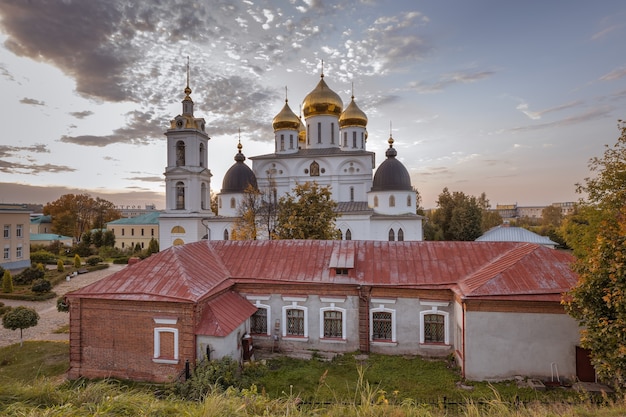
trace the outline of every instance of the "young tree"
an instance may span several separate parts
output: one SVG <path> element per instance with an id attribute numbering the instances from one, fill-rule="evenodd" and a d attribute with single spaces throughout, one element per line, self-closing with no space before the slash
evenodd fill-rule
<path id="1" fill-rule="evenodd" d="M 278 203 L 277 220 L 277 225 L 274 236 L 279 239 L 310 239 L 331 240 L 340 238 L 340 231 L 334 227 L 337 216 L 335 209 L 337 204 L 331 197 L 330 187 L 320 186 L 314 182 L 307 182 L 296 185 L 292 192 L 280 198 Z"/>
<path id="2" fill-rule="evenodd" d="M 37 325 L 39 318 L 38 313 L 33 309 L 22 306 L 18 306 L 3 315 L 2 322 L 4 328 L 12 330 L 20 329 L 20 346 L 23 346 L 23 329 L 33 327 Z"/>
<path id="3" fill-rule="evenodd" d="M 556 206 L 551 205 L 546 207 L 542 210 L 542 225 L 551 227 L 556 228 L 560 226 L 562 222 L 563 218 L 561 208 Z"/>
<path id="4" fill-rule="evenodd" d="M 57 271 L 60 272 L 64 272 L 65 270 L 65 268 L 64 263 L 62 259 L 59 259 L 57 262 Z"/>
<path id="5" fill-rule="evenodd" d="M 151 238 L 151 239 L 148 246 L 148 252 L 151 254 L 158 253 L 159 251 L 159 245 L 157 240 L 153 238 Z"/>
<path id="6" fill-rule="evenodd" d="M 244 191 L 243 198 L 238 207 L 238 217 L 234 223 L 232 233 L 232 240 L 256 240 L 258 233 L 258 222 L 261 220 L 257 217 L 260 215 L 263 202 L 262 193 L 253 186 L 249 185 Z"/>
<path id="7" fill-rule="evenodd" d="M 438 208 L 432 215 L 432 220 L 434 224 L 441 228 L 444 240 L 471 241 L 482 235 L 482 210 L 476 197 L 466 195 L 462 192 L 456 192 L 450 193 L 447 186 L 439 196 L 437 202 Z"/>
<path id="8" fill-rule="evenodd" d="M 102 246 L 107 247 L 113 248 L 115 245 L 115 236 L 113 231 L 111 230 L 107 230 L 107 231 L 103 233 L 102 244 Z"/>
<path id="9" fill-rule="evenodd" d="M 82 264 L 81 258 L 80 255 L 76 254 L 75 253 L 74 260 L 74 267 L 76 268 L 80 268 Z"/>
<path id="10" fill-rule="evenodd" d="M 481 209 L 482 213 L 481 228 L 483 233 L 494 227 L 498 226 L 502 224 L 502 219 L 501 214 L 494 210 L 491 210 L 491 206 L 489 201 L 486 196 L 484 191 L 477 200 L 478 204 Z"/>
<path id="11" fill-rule="evenodd" d="M 3 274 L 2 288 L 4 293 L 12 293 L 14 289 L 13 286 L 13 279 L 11 274 L 9 270 L 5 270 Z"/>
<path id="12" fill-rule="evenodd" d="M 611 147 L 607 145 L 603 157 L 595 157 L 590 160 L 589 168 L 597 176 L 585 178 L 584 184 L 577 184 L 577 192 L 587 195 L 587 200 L 579 203 L 580 210 L 576 213 L 576 224 L 568 222 L 566 226 L 579 231 L 582 237 L 571 239 L 572 233 L 565 234 L 568 245 L 573 248 L 577 260 L 574 267 L 579 276 L 579 281 L 576 287 L 570 291 L 565 301 L 567 311 L 576 319 L 583 328 L 581 332 L 581 346 L 590 350 L 592 362 L 599 376 L 605 379 L 613 380 L 620 390 L 626 387 L 626 295 L 626 123 L 620 120 L 617 125 L 622 133 L 616 144 Z"/>

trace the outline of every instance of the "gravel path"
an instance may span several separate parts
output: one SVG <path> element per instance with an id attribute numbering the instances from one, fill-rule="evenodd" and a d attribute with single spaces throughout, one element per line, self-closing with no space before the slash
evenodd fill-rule
<path id="1" fill-rule="evenodd" d="M 56 308 L 56 302 L 58 297 L 66 293 L 86 286 L 124 268 L 126 265 L 111 264 L 107 269 L 81 274 L 71 279 L 69 282 L 65 281 L 54 287 L 53 291 L 57 293 L 57 297 L 44 301 L 26 301 L 18 300 L 0 299 L 4 304 L 13 307 L 20 306 L 32 307 L 38 312 L 40 318 L 37 326 L 23 330 L 23 340 L 38 340 L 69 341 L 69 333 L 54 334 L 54 331 L 65 325 L 69 324 L 69 313 L 58 312 Z M 20 334 L 19 329 L 14 331 L 9 330 L 0 325 L 0 347 L 9 345 L 20 342 Z"/>

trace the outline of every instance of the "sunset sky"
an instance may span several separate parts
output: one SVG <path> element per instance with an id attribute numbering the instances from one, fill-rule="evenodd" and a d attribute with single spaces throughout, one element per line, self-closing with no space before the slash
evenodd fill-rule
<path id="1" fill-rule="evenodd" d="M 618 140 L 617 119 L 626 119 L 626 4 L 623 0 L 583 1 L 566 0 L 505 2 L 500 0 L 401 1 L 257 0 L 159 1 L 0 0 L 0 105 L 3 123 L 0 138 L 0 203 L 47 203 L 66 193 L 86 192 L 125 206 L 153 203 L 164 209 L 165 132 L 171 119 L 180 113 L 189 55 L 190 81 L 196 116 L 207 119 L 212 191 L 219 191 L 224 173 L 233 162 L 240 128 L 244 154 L 248 157 L 273 152 L 272 118 L 284 105 L 285 89 L 294 112 L 319 79 L 323 59 L 325 81 L 348 105 L 353 85 L 356 102 L 369 117 L 367 149 L 376 152 L 376 165 L 382 164 L 391 128 L 399 158 L 408 169 L 426 208 L 432 208 L 444 187 L 478 196 L 483 190 L 492 204 L 542 205 L 579 199 L 574 185 L 589 175 L 588 160 Z"/>

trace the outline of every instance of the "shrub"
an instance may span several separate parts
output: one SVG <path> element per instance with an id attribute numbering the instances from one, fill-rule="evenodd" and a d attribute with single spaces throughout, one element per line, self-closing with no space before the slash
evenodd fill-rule
<path id="1" fill-rule="evenodd" d="M 45 276 L 45 272 L 36 265 L 30 265 L 32 266 L 15 275 L 14 280 L 15 284 L 22 285 L 29 285 L 35 280 L 43 278 Z"/>
<path id="2" fill-rule="evenodd" d="M 39 294 L 49 292 L 52 288 L 51 282 L 45 279 L 37 279 L 33 284 L 31 288 L 31 292 L 32 291 Z"/>
<path id="3" fill-rule="evenodd" d="M 5 270 L 3 274 L 2 287 L 2 291 L 5 293 L 12 293 L 13 291 L 13 279 L 11 274 L 9 270 Z"/>
<path id="4" fill-rule="evenodd" d="M 76 268 L 80 268 L 82 264 L 81 258 L 79 254 L 77 252 L 74 257 L 74 267 Z"/>
<path id="5" fill-rule="evenodd" d="M 104 261 L 103 260 L 101 257 L 97 256 L 91 256 L 86 260 L 86 264 L 90 266 L 94 266 Z"/>
<path id="6" fill-rule="evenodd" d="M 31 253 L 30 258 L 32 263 L 54 264 L 56 261 L 56 256 L 52 253 L 42 249 Z"/>
<path id="7" fill-rule="evenodd" d="M 57 305 L 57 311 L 62 312 L 69 312 L 69 305 L 66 301 L 64 296 L 62 296 L 57 299 L 56 307 Z"/>
<path id="8" fill-rule="evenodd" d="M 57 271 L 60 272 L 64 272 L 65 270 L 64 264 L 63 260 L 59 259 L 57 262 Z"/>
<path id="9" fill-rule="evenodd" d="M 225 389 L 231 386 L 238 386 L 240 371 L 239 363 L 228 356 L 218 360 L 204 360 L 198 364 L 192 374 L 191 378 L 183 382 L 175 384 L 174 390 L 181 398 L 189 400 L 203 400 L 205 396 L 211 392 L 215 386 Z"/>
<path id="10" fill-rule="evenodd" d="M 3 316 L 4 314 L 12 309 L 12 307 L 4 305 L 4 303 L 0 302 L 0 316 Z"/>
<path id="11" fill-rule="evenodd" d="M 117 258 L 113 259 L 113 264 L 128 264 L 129 257 L 119 257 L 121 258 Z"/>

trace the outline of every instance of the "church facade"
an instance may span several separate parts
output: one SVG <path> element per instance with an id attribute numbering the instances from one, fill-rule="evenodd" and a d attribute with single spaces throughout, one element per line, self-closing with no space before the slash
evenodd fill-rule
<path id="1" fill-rule="evenodd" d="M 204 239 L 211 240 L 229 240 L 247 187 L 251 186 L 274 201 L 290 192 L 296 185 L 309 181 L 330 188 L 333 200 L 337 202 L 338 218 L 336 224 L 344 240 L 417 241 L 423 240 L 422 217 L 416 214 L 416 194 L 406 167 L 398 160 L 393 138 L 389 137 L 386 158 L 376 170 L 375 154 L 367 149 L 367 116 L 357 105 L 353 97 L 345 108 L 339 95 L 328 86 L 322 73 L 319 83 L 303 100 L 303 120 L 292 111 L 287 100 L 272 122 L 274 133 L 274 153 L 250 157 L 252 169 L 246 163 L 240 142 L 234 163 L 224 176 L 221 190 L 217 193 L 218 207 L 217 216 L 209 208 L 211 171 L 208 167 L 208 137 L 204 119 L 194 117 L 190 86 L 185 87 L 182 114 L 174 117 L 167 132 L 166 207 L 160 218 L 160 249 Z"/>

